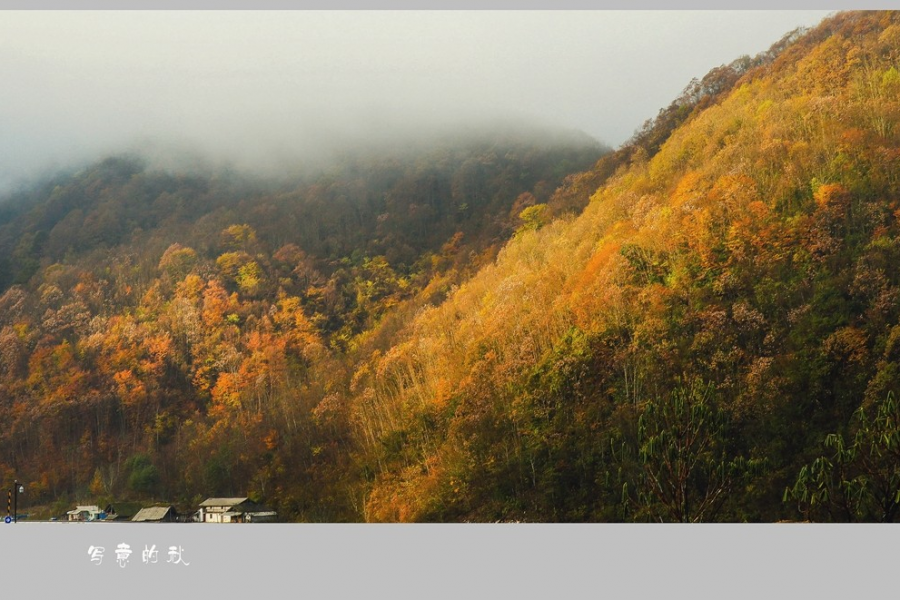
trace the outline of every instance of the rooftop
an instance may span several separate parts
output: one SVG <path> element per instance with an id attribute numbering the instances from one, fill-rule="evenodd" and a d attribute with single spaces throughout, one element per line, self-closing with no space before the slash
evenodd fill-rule
<path id="1" fill-rule="evenodd" d="M 210 498 L 200 503 L 199 507 L 231 507 L 250 501 L 246 496 L 241 498 Z"/>
<path id="2" fill-rule="evenodd" d="M 101 512 L 99 506 L 93 505 L 87 506 L 78 506 L 73 510 L 67 512 L 67 514 L 73 515 L 78 514 L 82 512 L 88 512 L 97 513 Z"/>
<path id="3" fill-rule="evenodd" d="M 165 519 L 167 515 L 170 511 L 174 512 L 174 508 L 171 506 L 157 506 L 155 507 L 149 507 L 143 508 L 132 518 L 132 522 L 149 521 L 157 521 Z"/>

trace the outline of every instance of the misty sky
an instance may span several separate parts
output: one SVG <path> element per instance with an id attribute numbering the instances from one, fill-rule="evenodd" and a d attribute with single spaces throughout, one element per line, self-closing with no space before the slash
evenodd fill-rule
<path id="1" fill-rule="evenodd" d="M 682 90 L 689 80 L 742 55 L 763 51 L 796 25 L 816 25 L 828 11 L 603 11 L 253 12 L 5 12 L 0 12 L 0 188 L 48 169 L 99 158 L 101 154 L 146 145 L 197 150 L 216 160 L 229 159 L 251 166 L 291 161 L 365 139 L 452 127 L 460 121 L 484 122 L 501 116 L 583 131 L 610 146 L 618 146 Z"/>

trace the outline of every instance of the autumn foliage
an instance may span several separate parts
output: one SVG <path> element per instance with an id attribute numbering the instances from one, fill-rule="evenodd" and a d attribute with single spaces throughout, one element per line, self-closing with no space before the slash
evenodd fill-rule
<path id="1" fill-rule="evenodd" d="M 422 157 L 353 160 L 289 189 L 261 189 L 243 180 L 164 175 L 117 158 L 33 192 L 1 223 L 0 401 L 9 418 L 0 438 L 0 465 L 45 499 L 122 494 L 178 500 L 250 492 L 293 520 L 438 521 L 658 521 L 893 520 L 897 519 L 896 406 L 900 385 L 900 18 L 893 12 L 836 14 L 813 30 L 793 32 L 759 57 L 739 59 L 698 80 L 614 154 L 572 143 L 448 146 Z"/>

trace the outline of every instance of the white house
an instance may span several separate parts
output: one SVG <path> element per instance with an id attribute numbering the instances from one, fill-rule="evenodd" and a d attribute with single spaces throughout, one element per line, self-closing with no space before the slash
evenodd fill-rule
<path id="1" fill-rule="evenodd" d="M 251 522 L 272 522 L 276 520 L 277 514 L 269 510 L 246 497 L 239 498 L 209 498 L 200 504 L 200 508 L 196 514 L 196 520 L 205 523 L 228 523 Z"/>
<path id="2" fill-rule="evenodd" d="M 201 503 L 198 513 L 199 521 L 205 523 L 226 523 L 231 522 L 234 515 L 242 513 L 244 509 L 247 509 L 256 504 L 246 497 L 240 498 L 210 498 Z"/>
<path id="3" fill-rule="evenodd" d="M 68 521 L 92 521 L 105 519 L 106 514 L 97 505 L 89 505 L 87 506 L 78 506 L 73 510 L 67 512 Z"/>

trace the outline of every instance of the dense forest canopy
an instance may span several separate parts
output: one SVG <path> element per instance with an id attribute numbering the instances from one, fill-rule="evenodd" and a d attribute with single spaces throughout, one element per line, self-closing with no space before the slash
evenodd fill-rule
<path id="1" fill-rule="evenodd" d="M 14 416 L 3 432 L 4 472 L 31 480 L 31 499 L 54 500 L 91 496 L 170 499 L 189 506 L 199 495 L 249 493 L 268 498 L 288 515 L 303 513 L 270 492 L 273 449 L 265 450 L 264 439 L 283 439 L 284 480 L 305 490 L 311 483 L 293 469 L 326 468 L 330 479 L 350 457 L 351 440 L 335 441 L 349 431 L 318 430 L 312 410 L 345 387 L 350 356 L 367 336 L 388 336 L 393 322 L 429 302 L 439 302 L 450 289 L 491 259 L 520 226 L 519 211 L 546 204 L 565 176 L 590 166 L 607 150 L 584 135 L 494 128 L 396 147 L 346 152 L 330 166 L 306 173 L 293 182 L 250 177 L 231 171 L 200 174 L 157 169 L 139 155 L 117 156 L 7 198 L 0 219 L 0 334 L 9 345 L 0 360 L 0 400 Z M 346 505 L 314 500 L 324 518 L 354 518 Z M 331 452 L 314 460 L 325 447 Z"/>
<path id="2" fill-rule="evenodd" d="M 900 177 L 900 14 L 875 12 L 837 14 L 810 31 L 793 31 L 760 56 L 741 58 L 698 79 L 615 153 L 576 137 L 492 135 L 375 156 L 353 156 L 300 182 L 272 184 L 231 174 L 191 175 L 154 170 L 133 157 L 112 158 L 19 195 L 0 206 L 0 402 L 8 418 L 0 438 L 2 476 L 27 481 L 34 502 L 63 504 L 81 498 L 165 500 L 187 507 L 206 496 L 247 494 L 276 508 L 284 520 L 447 521 L 896 521 L 900 504 Z"/>

